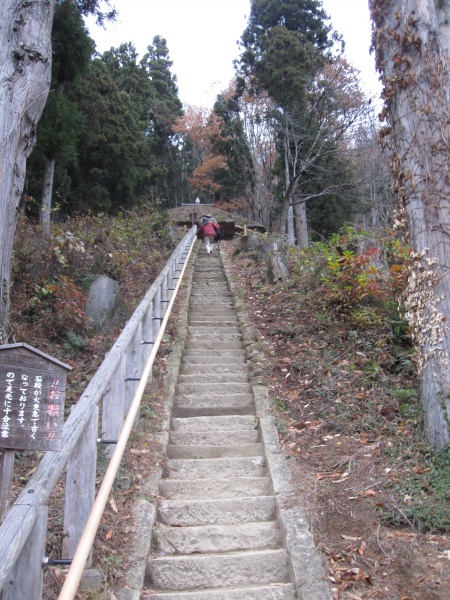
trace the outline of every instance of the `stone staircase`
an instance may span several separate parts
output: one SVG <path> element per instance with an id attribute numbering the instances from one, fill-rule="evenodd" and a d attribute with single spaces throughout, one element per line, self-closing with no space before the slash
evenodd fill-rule
<path id="1" fill-rule="evenodd" d="M 237 316 L 218 250 L 209 256 L 201 246 L 196 257 L 188 313 L 188 331 L 175 393 L 167 450 L 167 459 L 159 486 L 156 522 L 154 530 L 152 554 L 147 561 L 145 599 L 188 600 L 281 600 L 299 598 L 329 598 L 324 595 L 298 596 L 292 566 L 280 527 L 279 512 L 269 471 L 246 360 L 246 353 Z"/>

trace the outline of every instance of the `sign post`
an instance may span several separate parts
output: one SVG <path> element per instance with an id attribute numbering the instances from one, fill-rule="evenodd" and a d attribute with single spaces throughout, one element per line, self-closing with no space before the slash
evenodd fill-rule
<path id="1" fill-rule="evenodd" d="M 0 346 L 0 447 L 1 451 L 0 474 L 0 521 L 8 507 L 13 473 L 13 463 L 15 450 L 30 449 L 28 450 L 61 451 L 64 416 L 64 402 L 67 370 L 72 370 L 70 366 L 24 343 Z"/>

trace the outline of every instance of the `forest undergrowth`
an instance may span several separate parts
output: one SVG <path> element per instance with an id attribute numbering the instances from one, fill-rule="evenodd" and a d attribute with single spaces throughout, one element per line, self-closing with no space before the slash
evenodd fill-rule
<path id="1" fill-rule="evenodd" d="M 450 597 L 450 515 L 448 508 L 450 481 L 450 452 L 433 453 L 424 440 L 419 388 L 409 331 L 398 310 L 397 299 L 406 281 L 408 250 L 390 235 L 376 237 L 346 229 L 325 243 L 315 244 L 307 251 L 290 250 L 286 256 L 292 274 L 289 282 L 269 284 L 265 266 L 249 253 L 235 253 L 238 241 L 222 242 L 222 254 L 228 265 L 234 291 L 246 306 L 246 318 L 253 331 L 258 359 L 252 366 L 268 385 L 276 416 L 280 440 L 291 467 L 296 488 L 295 499 L 306 511 L 336 599 L 443 600 Z M 129 310 L 133 311 L 177 244 L 165 213 L 143 210 L 110 217 L 104 215 L 79 217 L 65 223 L 53 225 L 51 243 L 43 246 L 38 227 L 23 217 L 19 223 L 15 249 L 10 342 L 26 342 L 71 365 L 66 396 L 66 410 L 77 400 L 119 333 L 93 336 L 86 328 L 85 301 L 89 285 L 97 274 L 108 274 L 117 280 Z M 176 336 L 177 303 L 154 368 L 154 377 L 143 398 L 140 426 L 131 436 L 120 472 L 104 514 L 94 546 L 94 565 L 101 568 L 105 578 L 101 592 L 78 594 L 84 600 L 112 600 L 127 570 L 136 530 L 132 508 L 137 497 L 146 497 L 145 482 L 164 456 L 157 438 L 162 419 L 163 376 L 168 353 Z M 61 559 L 64 480 L 60 481 L 51 497 L 47 556 Z M 40 453 L 21 452 L 17 452 L 13 500 L 33 472 Z M 45 570 L 45 600 L 57 599 L 64 577 L 64 568 L 50 567 Z M 99 484 L 108 459 L 100 455 L 97 480 Z"/>

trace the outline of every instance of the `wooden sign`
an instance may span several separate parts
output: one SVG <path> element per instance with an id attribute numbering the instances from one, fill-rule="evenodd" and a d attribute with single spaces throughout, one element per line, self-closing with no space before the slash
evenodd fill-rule
<path id="1" fill-rule="evenodd" d="M 0 346 L 0 448 L 13 449 L 27 449 L 60 451 L 64 418 L 64 404 L 67 370 L 71 370 L 71 367 L 24 343 Z"/>

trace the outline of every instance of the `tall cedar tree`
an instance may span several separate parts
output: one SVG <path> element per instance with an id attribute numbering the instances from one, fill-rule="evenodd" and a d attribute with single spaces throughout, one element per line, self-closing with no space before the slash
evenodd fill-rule
<path id="1" fill-rule="evenodd" d="M 253 166 L 251 157 L 245 135 L 243 122 L 240 113 L 240 106 L 235 94 L 230 91 L 219 94 L 212 110 L 223 120 L 223 136 L 215 142 L 215 147 L 218 153 L 225 157 L 228 167 L 227 171 L 221 171 L 216 174 L 216 181 L 222 186 L 216 196 L 216 201 L 234 205 L 236 209 L 241 206 L 242 200 L 251 191 L 252 181 L 251 174 Z"/>
<path id="2" fill-rule="evenodd" d="M 3 19 L 0 31 L 0 113 L 2 117 L 0 124 L 0 153 L 2 157 L 0 164 L 0 223 L 0 339 L 5 339 L 9 319 L 11 258 L 19 205 L 24 185 L 26 161 L 35 144 L 37 126 L 44 108 L 50 85 L 52 56 L 51 47 L 51 32 L 56 0 L 44 2 L 16 2 L 12 0 L 0 0 L 0 13 Z M 98 22 L 115 18 L 115 11 L 105 14 L 99 10 L 99 0 L 75 0 L 75 5 L 82 14 L 96 14 Z"/>
<path id="3" fill-rule="evenodd" d="M 27 194 L 37 196 L 42 188 L 42 197 L 40 211 L 40 223 L 43 229 L 44 237 L 48 237 L 50 228 L 50 217 L 56 165 L 61 176 L 55 178 L 64 181 L 64 168 L 71 163 L 77 163 L 77 143 L 80 131 L 83 126 L 83 117 L 76 105 L 70 98 L 70 90 L 87 71 L 93 50 L 94 44 L 88 34 L 81 15 L 70 0 L 64 0 L 56 5 L 52 31 L 52 45 L 54 56 L 52 67 L 52 78 L 50 92 L 38 129 L 36 146 L 27 165 Z"/>
<path id="4" fill-rule="evenodd" d="M 147 51 L 140 63 L 145 69 L 151 83 L 151 90 L 148 108 L 148 126 L 150 134 L 148 138 L 155 159 L 154 167 L 160 170 L 152 190 L 155 197 L 168 199 L 170 205 L 176 205 L 176 190 L 178 166 L 179 162 L 178 149 L 175 143 L 172 128 L 177 119 L 182 115 L 182 104 L 178 97 L 177 77 L 170 72 L 173 63 L 170 59 L 166 39 L 160 36 L 154 36 L 152 44 L 148 46 Z"/>

